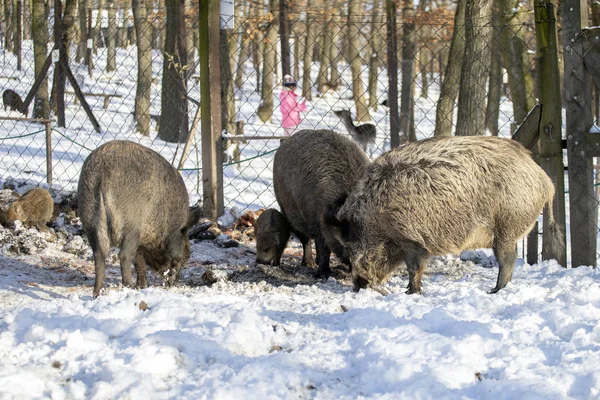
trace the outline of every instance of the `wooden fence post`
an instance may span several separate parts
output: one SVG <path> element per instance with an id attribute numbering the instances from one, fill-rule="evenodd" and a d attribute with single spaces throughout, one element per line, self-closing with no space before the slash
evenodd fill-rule
<path id="1" fill-rule="evenodd" d="M 594 190 L 594 180 L 593 159 L 587 151 L 587 142 L 586 137 L 592 125 L 591 94 L 591 83 L 590 74 L 584 66 L 584 45 L 581 28 L 588 25 L 588 6 L 585 0 L 562 0 L 562 28 L 564 52 L 564 77 L 566 112 L 566 128 L 569 172 L 568 170 L 569 186 L 571 249 L 571 263 L 573 268 L 582 265 L 596 265 L 596 246 L 597 222 L 594 218 L 598 205 Z"/>
<path id="2" fill-rule="evenodd" d="M 553 214 L 556 222 L 560 224 L 563 237 L 563 251 L 559 252 L 548 245 L 551 240 L 549 236 L 548 213 L 544 210 L 542 259 L 556 259 L 561 265 L 566 267 L 566 256 L 565 195 L 563 153 L 562 142 L 562 111 L 560 87 L 560 74 L 559 70 L 556 22 L 556 13 L 554 5 L 550 1 L 535 0 L 535 17 L 537 52 L 538 56 L 537 63 L 537 78 L 540 103 L 543 105 L 539 132 L 539 156 L 538 163 L 551 178 L 555 186 L 555 197 L 553 205 Z"/>
<path id="3" fill-rule="evenodd" d="M 203 180 L 203 207 L 206 216 L 215 219 L 223 214 L 222 155 L 221 111 L 220 76 L 220 0 L 199 0 L 199 45 L 200 67 L 201 113 L 202 172 Z"/>

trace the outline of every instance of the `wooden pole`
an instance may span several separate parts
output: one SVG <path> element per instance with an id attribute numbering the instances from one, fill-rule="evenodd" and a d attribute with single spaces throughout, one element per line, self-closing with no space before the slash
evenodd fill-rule
<path id="1" fill-rule="evenodd" d="M 201 97 L 201 134 L 202 156 L 203 194 L 203 204 L 205 215 L 214 219 L 223 214 L 222 159 L 221 142 L 220 67 L 220 0 L 199 0 L 199 28 L 200 83 Z"/>
<path id="2" fill-rule="evenodd" d="M 586 151 L 586 136 L 592 125 L 591 100 L 591 81 L 589 72 L 584 67 L 584 45 L 581 33 L 583 27 L 588 25 L 588 6 L 585 0 L 562 0 L 562 28 L 564 52 L 564 78 L 566 113 L 566 126 L 567 144 L 570 211 L 571 255 L 571 264 L 573 268 L 582 265 L 596 266 L 596 245 L 597 223 L 594 219 L 598 205 L 594 190 L 593 158 Z"/>
<path id="3" fill-rule="evenodd" d="M 46 144 L 46 162 L 47 178 L 47 182 L 50 186 L 52 183 L 52 142 L 50 122 L 45 122 Z"/>
<path id="4" fill-rule="evenodd" d="M 388 75 L 388 104 L 390 116 L 390 143 L 392 148 L 400 145 L 400 123 L 398 105 L 398 68 L 396 18 L 397 0 L 386 0 L 387 51 Z"/>
<path id="5" fill-rule="evenodd" d="M 566 267 L 566 242 L 565 193 L 562 136 L 562 111 L 560 87 L 560 76 L 558 56 L 558 42 L 556 24 L 556 13 L 554 5 L 549 1 L 535 0 L 535 17 L 537 52 L 538 56 L 537 65 L 538 71 L 537 75 L 539 100 L 543 106 L 539 130 L 539 155 L 538 162 L 552 180 L 555 186 L 555 198 L 553 204 L 553 214 L 556 221 L 561 227 L 563 251 L 548 246 L 551 241 L 548 214 L 547 210 L 544 210 L 542 259 L 556 259 L 561 265 Z"/>
<path id="6" fill-rule="evenodd" d="M 101 133 L 100 126 L 98 122 L 93 114 L 91 109 L 89 105 L 85 99 L 84 95 L 71 70 L 67 62 L 63 59 L 59 57 L 64 72 L 65 72 L 68 79 L 73 88 L 76 95 L 79 99 L 83 108 L 95 129 L 99 133 Z"/>
<path id="7" fill-rule="evenodd" d="M 36 78 L 32 87 L 24 100 L 24 109 L 28 109 L 30 104 L 38 90 L 42 84 L 47 74 L 52 62 L 52 52 L 47 57 L 42 69 Z"/>

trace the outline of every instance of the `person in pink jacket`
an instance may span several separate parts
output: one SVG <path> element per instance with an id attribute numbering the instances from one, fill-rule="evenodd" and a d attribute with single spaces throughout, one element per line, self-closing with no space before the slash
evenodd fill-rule
<path id="1" fill-rule="evenodd" d="M 306 110 L 306 101 L 298 101 L 295 91 L 296 87 L 296 82 L 291 75 L 285 74 L 283 82 L 283 88 L 280 97 L 280 111 L 282 115 L 282 125 L 286 136 L 291 136 L 295 131 L 301 120 L 299 113 Z"/>

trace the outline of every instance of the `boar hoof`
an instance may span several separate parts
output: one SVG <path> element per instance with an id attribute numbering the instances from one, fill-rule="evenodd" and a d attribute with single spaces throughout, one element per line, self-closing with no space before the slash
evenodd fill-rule
<path id="1" fill-rule="evenodd" d="M 489 291 L 488 293 L 490 294 L 494 294 L 499 292 L 500 288 L 499 289 L 496 285 L 496 287 Z"/>
<path id="2" fill-rule="evenodd" d="M 355 276 L 354 278 L 353 276 L 353 291 L 355 292 L 359 292 L 361 288 L 362 289 L 366 289 L 368 286 L 368 281 L 365 279 L 359 276 Z"/>
<path id="3" fill-rule="evenodd" d="M 327 280 L 331 274 L 331 270 L 328 266 L 327 268 L 323 267 L 318 267 L 315 273 L 314 272 L 314 276 L 316 279 L 320 279 Z"/>
<path id="4" fill-rule="evenodd" d="M 421 294 L 421 288 L 413 288 L 411 284 L 410 286 L 409 284 L 408 289 L 405 293 L 409 295 L 414 294 Z"/>

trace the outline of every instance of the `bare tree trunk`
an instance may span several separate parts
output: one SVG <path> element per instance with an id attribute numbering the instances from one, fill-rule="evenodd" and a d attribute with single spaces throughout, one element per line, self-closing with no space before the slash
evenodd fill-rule
<path id="1" fill-rule="evenodd" d="M 163 11 L 165 10 L 165 0 L 159 0 L 159 9 L 161 12 L 158 19 L 157 23 L 158 27 L 157 26 L 158 33 L 156 42 L 154 48 L 160 50 L 164 49 L 166 38 L 166 17 Z"/>
<path id="2" fill-rule="evenodd" d="M 403 39 L 402 62 L 401 95 L 400 120 L 400 130 L 401 134 L 409 138 L 409 141 L 416 141 L 414 126 L 414 120 L 412 110 L 414 107 L 414 61 L 416 57 L 416 45 L 414 15 L 414 6 L 412 0 L 403 0 Z"/>
<path id="3" fill-rule="evenodd" d="M 161 117 L 158 135 L 161 139 L 170 142 L 185 142 L 188 134 L 188 113 L 187 90 L 185 76 L 185 71 L 181 68 L 187 64 L 187 53 L 185 37 L 185 25 L 184 18 L 185 0 L 166 0 L 167 20 L 165 43 L 161 97 Z"/>
<path id="4" fill-rule="evenodd" d="M 31 35 L 31 17 L 32 19 L 31 10 L 31 0 L 24 0 L 23 3 L 23 40 L 31 40 L 32 36 Z"/>
<path id="5" fill-rule="evenodd" d="M 87 41 L 88 37 L 87 33 L 87 20 L 88 14 L 87 9 L 88 3 L 91 4 L 91 0 L 78 0 L 78 18 L 79 24 L 80 38 L 77 49 L 76 62 L 79 63 L 83 60 L 85 63 L 86 57 Z"/>
<path id="6" fill-rule="evenodd" d="M 530 71 L 529 61 L 527 57 L 527 47 L 524 40 L 521 27 L 522 19 L 518 0 L 502 0 L 499 4 L 503 18 L 502 43 L 503 56 L 508 77 L 508 84 L 510 91 L 510 97 L 513 104 L 514 120 L 517 125 L 521 123 L 535 103 L 534 90 L 534 83 Z"/>
<path id="7" fill-rule="evenodd" d="M 63 26 L 65 30 L 66 39 L 65 48 L 66 53 L 68 58 L 70 58 L 72 45 L 75 43 L 76 32 L 77 4 L 77 0 L 66 0 L 65 2 L 63 18 Z"/>
<path id="8" fill-rule="evenodd" d="M 482 135 L 485 129 L 485 119 L 486 83 L 489 75 L 488 71 L 490 59 L 490 51 L 489 44 L 492 30 L 490 25 L 493 0 L 467 0 L 467 5 L 465 19 L 465 55 L 462 68 L 458 108 L 456 134 L 461 136 Z"/>
<path id="9" fill-rule="evenodd" d="M 262 103 L 258 108 L 257 113 L 263 122 L 271 121 L 274 105 L 274 87 L 273 83 L 276 65 L 276 53 L 277 31 L 277 18 L 276 14 L 277 0 L 269 0 L 269 9 L 273 19 L 269 22 L 268 33 L 263 45 L 263 73 L 261 93 Z"/>
<path id="10" fill-rule="evenodd" d="M 377 94 L 379 73 L 379 67 L 381 63 L 380 57 L 383 44 L 383 40 L 385 33 L 381 19 L 380 7 L 381 3 L 380 0 L 374 0 L 372 6 L 373 7 L 371 25 L 371 35 L 370 39 L 371 51 L 369 63 L 369 73 L 368 84 L 369 102 L 368 106 L 375 111 L 377 110 L 378 102 Z"/>
<path id="11" fill-rule="evenodd" d="M 4 4 L 5 36 L 5 51 L 12 52 L 14 47 L 14 42 L 13 44 L 14 36 L 14 20 L 13 5 L 16 0 L 4 0 Z"/>
<path id="12" fill-rule="evenodd" d="M 146 0 L 132 0 L 132 6 L 134 21 L 134 27 L 137 32 L 136 36 L 137 46 L 138 68 L 134 114 L 136 131 L 145 136 L 150 136 L 150 111 L 151 95 L 152 73 L 152 61 L 151 42 L 152 28 L 147 16 Z"/>
<path id="13" fill-rule="evenodd" d="M 347 48 L 348 38 L 342 34 L 342 28 L 339 22 L 333 22 L 330 32 L 331 38 L 331 44 L 329 47 L 329 58 L 330 62 L 329 69 L 330 72 L 329 81 L 333 86 L 339 85 L 341 75 L 338 66 L 339 62 L 345 58 L 345 56 L 341 50 L 340 52 L 340 46 L 339 42 L 341 42 L 341 49 Z M 342 0 L 334 0 L 334 14 L 340 16 L 340 18 L 344 18 L 343 6 L 345 2 Z M 350 58 L 346 58 L 348 61 Z"/>
<path id="14" fill-rule="evenodd" d="M 21 71 L 22 67 L 22 9 L 23 9 L 21 0 L 15 0 L 17 1 L 13 4 L 17 5 L 14 11 L 15 17 L 15 25 L 16 29 L 15 34 L 15 40 L 14 53 L 17 57 L 17 70 Z"/>
<path id="15" fill-rule="evenodd" d="M 304 51 L 304 45 L 301 39 L 301 32 L 299 26 L 300 22 L 292 22 L 293 44 L 293 60 L 292 64 L 293 76 L 297 78 L 301 77 L 300 72 L 300 56 Z"/>
<path id="16" fill-rule="evenodd" d="M 315 43 L 318 39 L 317 30 L 317 22 L 312 14 L 308 13 L 307 15 L 305 32 L 306 32 L 303 61 L 302 88 L 302 96 L 309 100 L 312 100 L 312 93 L 311 89 L 313 85 L 313 81 L 311 75 L 311 69 L 313 62 L 312 57 Z M 313 0 L 307 0 L 307 9 L 310 9 Z"/>
<path id="17" fill-rule="evenodd" d="M 32 34 L 34 38 L 33 42 L 34 48 L 34 68 L 36 77 L 41 73 L 47 57 L 47 47 L 49 40 L 48 27 L 45 12 L 45 0 L 33 0 L 32 9 Z M 33 118 L 48 118 L 50 113 L 50 106 L 48 96 L 48 79 L 45 77 L 35 96 L 33 111 Z"/>
<path id="18" fill-rule="evenodd" d="M 196 64 L 194 61 L 195 52 L 195 48 L 193 40 L 193 26 L 191 17 L 193 8 L 192 0 L 185 0 L 185 16 L 186 14 L 185 22 L 186 28 L 185 33 L 186 47 L 188 52 L 187 57 L 187 65 L 189 71 L 193 70 Z"/>
<path id="19" fill-rule="evenodd" d="M 279 0 L 279 31 L 280 35 L 281 55 L 281 59 L 282 75 L 289 74 L 291 73 L 290 46 L 289 45 L 289 31 L 288 8 L 288 0 Z"/>
<path id="20" fill-rule="evenodd" d="M 331 61 L 330 57 L 331 51 L 331 46 L 333 46 L 333 39 L 331 33 L 333 27 L 333 23 L 329 21 L 326 24 L 322 33 L 320 40 L 321 53 L 319 70 L 317 78 L 317 85 L 318 89 L 322 94 L 324 91 L 324 87 L 327 83 L 329 78 L 328 76 L 328 72 L 331 65 Z"/>
<path id="21" fill-rule="evenodd" d="M 105 0 L 98 0 L 98 13 L 93 25 L 93 32 L 91 36 L 93 39 L 93 50 L 95 55 L 97 55 L 97 51 L 98 47 L 104 47 L 102 31 L 101 32 L 102 19 L 102 15 L 105 4 L 104 5 Z M 100 41 L 101 46 L 98 45 Z"/>
<path id="22" fill-rule="evenodd" d="M 221 95 L 222 129 L 225 129 L 228 134 L 236 134 L 236 123 L 235 118 L 236 109 L 234 93 L 234 84 L 232 71 L 235 71 L 236 61 L 236 56 L 239 50 L 239 43 L 236 37 L 232 36 L 232 30 L 226 29 L 221 29 L 220 37 L 221 47 L 221 63 Z M 239 20 L 239 18 L 236 18 L 236 25 Z"/>
<path id="23" fill-rule="evenodd" d="M 486 129 L 494 136 L 498 136 L 499 113 L 501 94 L 502 82 L 502 62 L 500 36 L 501 32 L 500 15 L 500 10 L 497 4 L 493 6 L 492 17 L 492 26 L 491 55 L 492 53 L 491 62 L 489 84 L 486 117 Z"/>
<path id="24" fill-rule="evenodd" d="M 233 71 L 235 71 L 235 87 L 239 88 L 243 85 L 244 67 L 249 55 L 250 38 L 246 31 L 249 22 L 242 19 L 242 18 L 247 12 L 247 1 L 242 1 L 240 5 L 235 7 L 235 12 L 238 19 L 237 19 L 239 26 L 239 33 L 240 49 L 236 67 Z"/>
<path id="25" fill-rule="evenodd" d="M 368 111 L 368 104 L 365 98 L 365 91 L 361 75 L 363 68 L 363 60 L 360 54 L 362 46 L 358 23 L 361 18 L 361 13 L 362 5 L 361 0 L 349 0 L 348 7 L 348 39 L 350 44 L 348 48 L 350 58 L 350 62 L 352 74 L 353 97 L 356 105 L 356 114 L 358 122 L 370 121 L 371 117 Z"/>
<path id="26" fill-rule="evenodd" d="M 230 49 L 228 41 L 237 42 L 230 37 L 231 32 L 227 29 L 220 29 L 220 43 L 221 47 L 220 51 L 221 59 L 220 65 L 221 65 L 220 75 L 221 79 L 221 124 L 222 128 L 226 133 L 231 135 L 236 134 L 235 111 L 236 109 L 234 95 L 234 85 L 231 66 L 232 66 Z M 233 145 L 236 153 L 238 142 L 228 142 L 228 147 Z"/>
<path id="27" fill-rule="evenodd" d="M 466 6 L 467 0 L 458 0 L 454 23 L 454 30 L 448 60 L 446 66 L 436 112 L 436 120 L 434 136 L 451 136 L 453 125 L 453 115 L 456 99 L 458 95 L 460 84 L 460 79 L 465 50 L 465 30 L 464 30 Z"/>
<path id="28" fill-rule="evenodd" d="M 116 40 L 117 36 L 116 17 L 116 9 L 115 5 L 114 0 L 107 0 L 108 16 L 108 26 L 107 39 L 107 59 L 106 72 L 111 72 L 116 70 Z"/>
<path id="29" fill-rule="evenodd" d="M 255 68 L 256 84 L 256 90 L 258 91 L 261 86 L 261 65 L 263 61 L 262 58 L 262 49 L 264 45 L 264 36 L 260 29 L 257 29 L 255 35 L 254 41 L 251 42 L 252 48 L 252 61 Z M 251 12 L 251 16 L 258 18 L 260 14 L 259 7 L 249 7 Z"/>
<path id="30" fill-rule="evenodd" d="M 409 139 L 405 136 L 400 136 L 398 104 L 398 69 L 397 32 L 396 13 L 397 9 L 395 0 L 385 0 L 386 14 L 387 59 L 388 79 L 388 100 L 390 127 L 390 148 L 398 147 Z"/>

